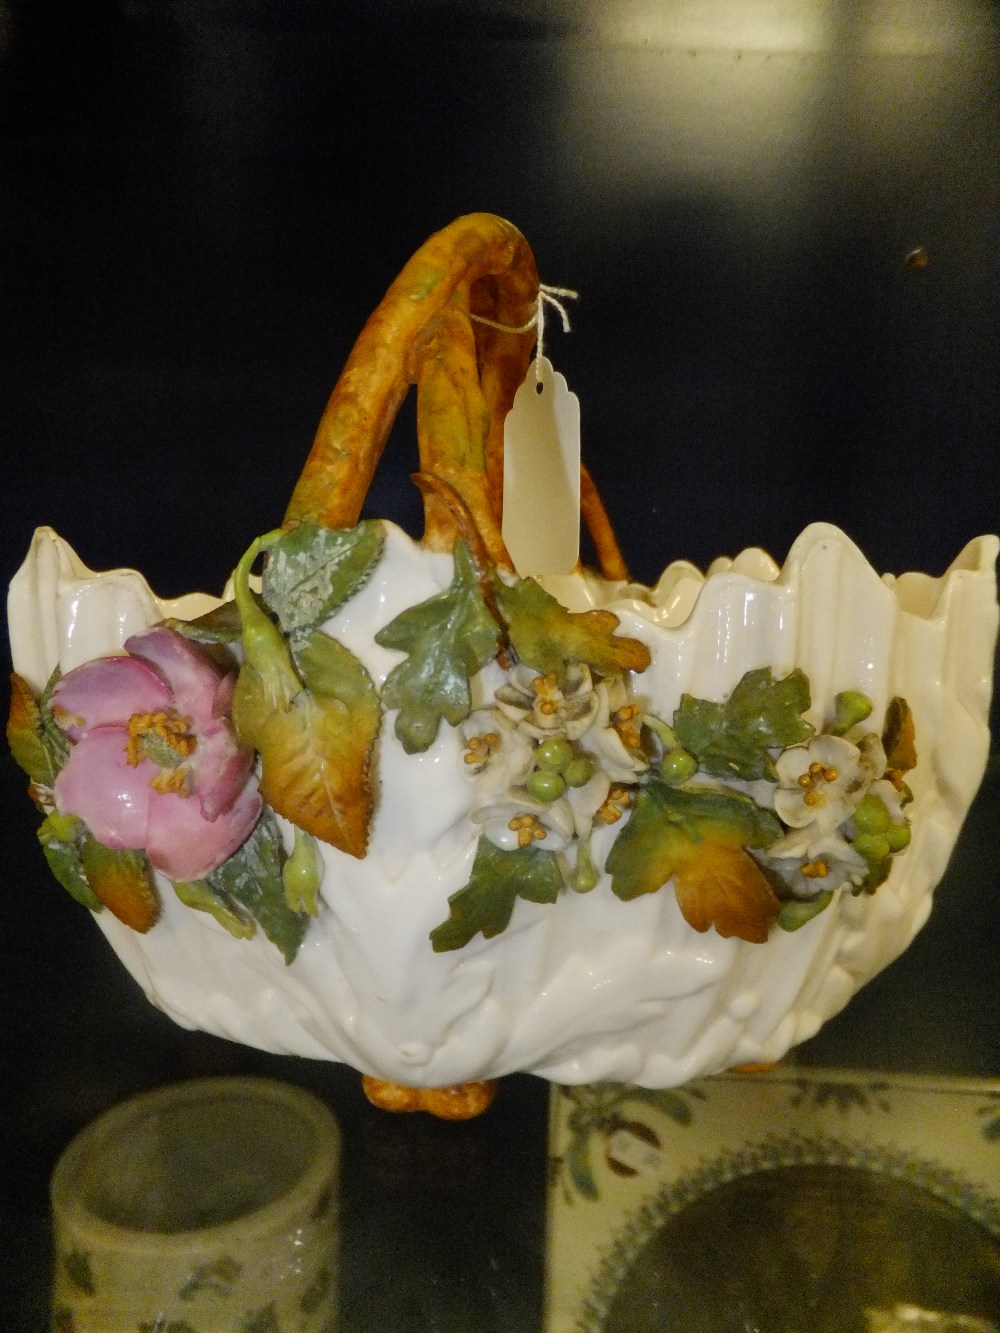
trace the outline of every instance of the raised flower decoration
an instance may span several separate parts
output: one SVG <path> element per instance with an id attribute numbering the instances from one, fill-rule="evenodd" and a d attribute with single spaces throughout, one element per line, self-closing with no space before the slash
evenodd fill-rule
<path id="1" fill-rule="evenodd" d="M 634 782 L 649 765 L 639 745 L 639 731 L 633 720 L 639 709 L 629 703 L 622 676 L 597 681 L 585 663 L 573 663 L 563 673 L 541 673 L 518 664 L 497 691 L 493 707 L 476 710 L 462 727 L 468 746 L 464 760 L 475 787 L 475 801 L 470 817 L 501 850 L 538 845 L 550 852 L 563 852 L 574 839 L 588 840 L 595 819 L 609 824 L 620 818 L 625 794 L 620 785 Z"/>
<path id="2" fill-rule="evenodd" d="M 54 802 L 59 814 L 79 817 L 99 844 L 113 850 L 145 850 L 151 863 L 174 881 L 195 881 L 218 867 L 246 840 L 261 813 L 261 803 L 252 774 L 253 753 L 237 739 L 227 720 L 234 678 L 221 670 L 206 650 L 167 627 L 157 627 L 126 641 L 127 654 L 95 659 L 67 673 L 53 688 L 50 703 L 53 717 L 71 742 L 71 751 L 53 786 Z"/>

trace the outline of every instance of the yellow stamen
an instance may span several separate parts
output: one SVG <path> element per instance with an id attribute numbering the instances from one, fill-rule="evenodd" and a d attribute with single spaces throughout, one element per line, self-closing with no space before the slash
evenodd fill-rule
<path id="1" fill-rule="evenodd" d="M 510 830 L 517 833 L 519 849 L 529 846 L 536 840 L 541 841 L 546 837 L 546 830 L 537 816 L 530 814 L 522 814 L 511 819 L 507 825 Z"/>
<path id="2" fill-rule="evenodd" d="M 828 782 L 834 782 L 838 777 L 838 769 L 831 767 L 823 769 L 823 778 Z"/>
<path id="3" fill-rule="evenodd" d="M 817 807 L 826 804 L 826 798 L 823 793 L 814 789 L 804 792 L 803 799 L 804 804 L 810 807 Z"/>
<path id="4" fill-rule="evenodd" d="M 802 868 L 802 875 L 808 878 L 826 878 L 830 872 L 827 863 L 821 859 L 812 862 L 804 864 Z"/>
<path id="5" fill-rule="evenodd" d="M 174 769 L 162 769 L 150 782 L 151 787 L 162 794 L 175 794 L 186 797 L 190 795 L 189 773 L 182 766 Z"/>
<path id="6" fill-rule="evenodd" d="M 482 735 L 471 737 L 468 741 L 464 759 L 465 764 L 479 764 L 484 763 L 500 748 L 500 735 L 495 732 L 489 732 Z"/>
<path id="7" fill-rule="evenodd" d="M 536 695 L 548 695 L 556 691 L 558 684 L 558 679 L 555 673 L 547 673 L 547 674 L 535 677 L 531 682 L 531 688 Z"/>

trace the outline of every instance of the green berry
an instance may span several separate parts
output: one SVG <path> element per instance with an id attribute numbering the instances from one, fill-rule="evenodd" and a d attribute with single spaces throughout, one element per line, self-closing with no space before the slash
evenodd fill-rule
<path id="1" fill-rule="evenodd" d="M 661 778 L 670 785 L 679 785 L 689 780 L 698 770 L 698 761 L 692 753 L 680 745 L 675 745 L 665 752 L 660 762 L 659 771 Z"/>
<path id="2" fill-rule="evenodd" d="M 563 770 L 562 776 L 568 787 L 577 788 L 584 786 L 592 778 L 594 771 L 594 766 L 589 759 L 582 757 L 577 757 Z"/>
<path id="3" fill-rule="evenodd" d="M 834 701 L 835 712 L 834 719 L 827 729 L 831 734 L 839 736 L 847 732 L 851 727 L 864 720 L 871 714 L 873 705 L 869 697 L 859 691 L 844 691 L 837 694 Z"/>
<path id="4" fill-rule="evenodd" d="M 536 765 L 540 769 L 555 773 L 560 773 L 572 762 L 574 755 L 570 742 L 564 738 L 557 737 L 545 741 L 538 746 L 534 756 Z"/>
<path id="5" fill-rule="evenodd" d="M 890 845 L 889 840 L 884 834 L 876 833 L 859 833 L 853 841 L 852 845 L 855 851 L 870 863 L 880 862 L 886 859 L 890 854 Z"/>
<path id="6" fill-rule="evenodd" d="M 558 773 L 536 768 L 529 776 L 526 782 L 526 787 L 529 793 L 534 799 L 545 802 L 552 802 L 558 799 L 565 793 L 566 787 L 565 779 Z"/>
<path id="7" fill-rule="evenodd" d="M 855 826 L 859 833 L 872 834 L 885 834 L 891 825 L 891 817 L 884 801 L 879 797 L 869 792 L 863 798 L 854 811 L 852 816 Z"/>
<path id="8" fill-rule="evenodd" d="M 911 828 L 907 822 L 890 824 L 885 833 L 891 852 L 897 852 L 905 850 L 909 846 L 911 839 Z"/>

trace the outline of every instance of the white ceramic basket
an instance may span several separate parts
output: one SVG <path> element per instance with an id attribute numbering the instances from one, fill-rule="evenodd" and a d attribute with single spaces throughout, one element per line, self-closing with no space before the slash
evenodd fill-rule
<path id="1" fill-rule="evenodd" d="M 892 698 L 905 697 L 913 713 L 919 762 L 908 775 L 912 842 L 874 894 L 838 892 L 828 908 L 794 932 L 774 929 L 762 944 L 691 928 L 668 890 L 620 902 L 604 872 L 590 893 L 564 892 L 551 904 L 517 900 L 509 928 L 490 940 L 478 935 L 461 949 L 435 953 L 427 938 L 469 876 L 482 828 L 470 820 L 474 789 L 463 769 L 464 734 L 445 723 L 425 752 L 407 755 L 388 724 L 377 742 L 381 788 L 366 856 L 359 860 L 323 843 L 322 903 L 291 966 L 262 934 L 237 940 L 209 915 L 186 908 L 158 875 L 163 916 L 149 932 L 137 934 L 104 910 L 96 921 L 148 997 L 180 1023 L 265 1049 L 341 1061 L 379 1077 L 426 1088 L 527 1070 L 567 1084 L 613 1078 L 661 1088 L 737 1064 L 774 1060 L 815 1031 L 903 949 L 922 925 L 984 769 L 997 616 L 994 536 L 972 540 L 941 579 L 919 574 L 879 577 L 853 543 L 833 526 L 813 525 L 800 536 L 780 569 L 759 549 L 716 561 L 706 577 L 687 564 L 671 565 L 653 591 L 581 574 L 553 581 L 551 588 L 570 609 L 610 608 L 624 633 L 648 645 L 652 661 L 633 686 L 650 710 L 669 720 L 685 692 L 722 703 L 747 671 L 767 665 L 778 677 L 800 667 L 812 684 L 808 720 L 821 727 L 839 691 L 860 691 L 871 697 L 876 730 Z M 11 589 L 9 618 L 15 669 L 39 692 L 57 665 L 65 672 L 99 655 L 120 652 L 127 638 L 167 616 L 195 617 L 217 603 L 202 594 L 164 604 L 134 570 L 92 573 L 53 531 L 41 528 Z M 379 687 L 402 654 L 375 643 L 375 634 L 401 611 L 448 587 L 453 557 L 427 550 L 387 523 L 384 553 L 364 587 L 323 627 L 356 654 Z M 593 837 L 594 860 L 599 869 L 618 829 L 603 826 Z M 496 685 L 488 667 L 473 682 L 479 700 Z"/>

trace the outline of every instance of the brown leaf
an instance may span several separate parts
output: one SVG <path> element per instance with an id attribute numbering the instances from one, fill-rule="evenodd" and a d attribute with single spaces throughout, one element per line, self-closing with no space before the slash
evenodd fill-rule
<path id="1" fill-rule="evenodd" d="M 314 631 L 294 655 L 305 686 L 285 709 L 270 708 L 259 673 L 247 663 L 241 670 L 234 698 L 233 715 L 240 735 L 260 753 L 262 765 L 261 796 L 277 812 L 305 831 L 358 858 L 365 856 L 375 797 L 373 753 L 381 718 L 377 695 L 368 674 L 350 651 L 320 631 Z"/>
<path id="2" fill-rule="evenodd" d="M 915 740 L 915 727 L 911 710 L 906 700 L 895 696 L 888 705 L 883 733 L 883 744 L 886 755 L 886 775 L 900 791 L 904 791 L 906 785 L 903 781 L 903 774 L 914 768 L 917 763 Z"/>
<path id="3" fill-rule="evenodd" d="M 160 914 L 160 902 L 149 863 L 144 853 L 137 851 L 112 851 L 87 835 L 80 844 L 80 858 L 87 881 L 100 902 L 122 922 L 138 932 L 145 933 L 156 923 Z"/>
<path id="4" fill-rule="evenodd" d="M 53 775 L 39 733 L 39 711 L 37 702 L 29 685 L 19 674 L 11 672 L 11 704 L 6 731 L 7 739 L 13 758 L 35 783 L 51 786 Z"/>
<path id="5" fill-rule="evenodd" d="M 683 916 L 694 929 L 703 932 L 714 926 L 718 934 L 726 938 L 734 937 L 761 944 L 768 939 L 770 925 L 779 913 L 781 905 L 766 878 L 751 856 L 742 848 L 718 841 L 707 841 L 676 857 L 674 873 L 675 892 Z"/>

